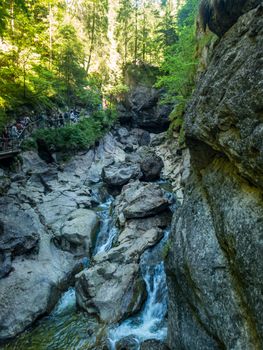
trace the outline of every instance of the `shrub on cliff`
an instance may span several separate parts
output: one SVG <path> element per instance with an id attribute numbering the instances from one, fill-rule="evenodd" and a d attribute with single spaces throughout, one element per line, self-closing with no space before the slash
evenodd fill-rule
<path id="1" fill-rule="evenodd" d="M 96 141 L 100 139 L 113 124 L 116 119 L 116 114 L 114 110 L 107 110 L 105 111 L 97 111 L 93 113 L 91 117 L 82 119 L 76 124 L 66 125 L 65 127 L 57 128 L 50 128 L 40 129 L 35 132 L 30 139 L 26 140 L 23 144 L 23 148 L 27 150 L 37 148 L 37 140 L 39 139 L 43 140 L 49 149 L 53 151 L 58 151 L 66 153 L 71 153 L 80 150 L 86 149 L 94 145 Z"/>
<path id="2" fill-rule="evenodd" d="M 181 131 L 181 138 L 183 143 L 183 130 L 182 126 L 183 122 L 183 115 L 186 103 L 194 88 L 195 82 L 195 76 L 198 60 L 196 56 L 196 50 L 197 42 L 195 32 L 195 20 L 197 12 L 197 2 L 194 0 L 188 0 L 183 7 L 179 11 L 177 20 L 178 28 L 178 39 L 176 43 L 166 49 L 165 58 L 162 64 L 161 69 L 164 74 L 159 79 L 157 83 L 157 87 L 164 87 L 166 91 L 164 102 L 174 103 L 175 106 L 173 111 L 170 115 L 171 124 L 170 125 L 170 131 Z"/>

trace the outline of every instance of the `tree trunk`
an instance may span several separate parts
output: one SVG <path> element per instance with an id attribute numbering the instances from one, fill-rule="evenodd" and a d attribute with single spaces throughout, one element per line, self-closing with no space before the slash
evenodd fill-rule
<path id="1" fill-rule="evenodd" d="M 135 64 L 137 63 L 138 49 L 138 0 L 136 0 L 135 3 L 135 41 L 134 54 L 134 58 Z"/>
<path id="2" fill-rule="evenodd" d="M 53 57 L 53 33 L 52 22 L 53 16 L 51 3 L 49 3 L 49 69 L 51 69 Z"/>
<path id="3" fill-rule="evenodd" d="M 10 23 L 12 35 L 14 34 L 14 0 L 11 0 L 10 3 Z"/>
<path id="4" fill-rule="evenodd" d="M 91 60 L 94 48 L 95 31 L 95 16 L 96 6 L 94 1 L 93 3 L 93 14 L 92 21 L 91 36 L 91 40 L 89 56 L 88 61 L 87 68 L 86 70 L 87 74 L 88 74 L 91 62 Z"/>
<path id="5" fill-rule="evenodd" d="M 143 61 L 145 61 L 146 51 L 146 37 L 147 39 L 146 30 L 146 19 L 145 8 L 143 8 L 143 46 L 142 51 Z M 144 3 L 143 1 L 143 5 L 144 7 Z"/>
<path id="6" fill-rule="evenodd" d="M 124 64 L 125 66 L 127 62 L 128 46 L 128 33 L 125 29 L 124 34 Z M 128 21 L 126 21 L 125 23 L 125 27 L 127 30 L 128 25 Z"/>
<path id="7" fill-rule="evenodd" d="M 23 68 L 23 97 L 26 98 L 26 71 L 25 67 L 26 63 L 24 61 Z"/>

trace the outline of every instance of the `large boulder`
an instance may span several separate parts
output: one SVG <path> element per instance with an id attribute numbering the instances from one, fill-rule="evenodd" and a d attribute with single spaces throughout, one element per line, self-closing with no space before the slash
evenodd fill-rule
<path id="1" fill-rule="evenodd" d="M 140 350 L 169 350 L 168 346 L 162 342 L 157 340 L 147 340 L 143 342 L 140 347 Z"/>
<path id="2" fill-rule="evenodd" d="M 91 249 L 94 244 L 95 238 L 99 223 L 97 215 L 93 211 L 85 209 L 78 209 L 71 213 L 68 217 L 60 231 L 60 234 L 55 237 L 54 241 L 57 246 L 61 249 L 68 251 L 74 254 L 85 255 L 91 255 Z"/>
<path id="3" fill-rule="evenodd" d="M 142 129 L 136 128 L 131 129 L 129 130 L 123 127 L 122 127 L 117 130 L 117 131 L 116 135 L 117 139 L 123 146 L 125 151 L 129 153 L 136 150 L 137 148 L 141 146 L 148 146 L 151 140 L 150 133 L 147 131 Z"/>
<path id="4" fill-rule="evenodd" d="M 127 185 L 123 189 L 121 195 L 117 199 L 115 203 L 116 210 L 116 214 L 118 218 L 119 222 L 123 222 L 123 218 L 127 219 L 138 218 L 142 218 L 146 217 L 153 216 L 167 210 L 171 203 L 165 192 L 158 184 L 152 183 L 142 183 L 138 181 Z"/>
<path id="5" fill-rule="evenodd" d="M 90 269 L 86 269 L 77 276 L 76 290 L 77 294 L 77 303 L 79 306 L 90 314 L 96 314 L 102 322 L 111 323 L 117 322 L 140 310 L 142 304 L 145 299 L 145 284 L 139 273 L 139 264 L 128 264 L 121 266 L 117 263 L 110 263 L 108 260 L 97 265 Z"/>
<path id="6" fill-rule="evenodd" d="M 35 216 L 32 215 L 32 211 L 28 211 L 28 212 L 20 210 L 18 204 L 6 198 L 2 198 L 0 202 L 0 251 L 8 252 L 12 254 L 12 256 L 21 255 L 28 253 L 34 250 L 37 254 L 39 247 L 39 240 L 40 240 L 38 223 Z M 17 222 L 22 223 L 19 227 L 17 224 Z"/>
<path id="7" fill-rule="evenodd" d="M 233 26 L 241 15 L 256 7 L 263 2 L 260 0 L 233 0 L 229 1 L 219 0 L 202 0 L 200 4 L 200 16 L 201 24 L 205 30 L 207 25 L 210 30 L 216 34 L 220 37 Z"/>
<path id="8" fill-rule="evenodd" d="M 128 336 L 121 339 L 117 342 L 115 346 L 116 350 L 137 350 L 139 346 L 139 342 L 138 341 L 135 337 L 131 336 Z"/>
<path id="9" fill-rule="evenodd" d="M 0 340 L 6 340 L 15 336 L 19 333 L 23 331 L 37 319 L 52 310 L 62 291 L 71 283 L 74 276 L 80 269 L 80 262 L 71 254 L 56 249 L 50 242 L 51 238 L 36 211 L 27 204 L 22 204 L 17 202 L 10 198 L 4 197 L 1 201 L 0 212 L 2 222 L 4 222 L 4 229 L 1 233 L 0 249 L 3 251 L 0 255 L 0 271 L 1 275 L 0 282 Z"/>
<path id="10" fill-rule="evenodd" d="M 141 169 L 140 168 L 139 164 L 133 163 L 128 163 L 124 162 L 126 163 L 115 163 L 111 165 L 109 165 L 103 168 L 102 173 L 102 178 L 103 180 L 108 186 L 113 187 L 121 187 L 126 184 L 132 179 L 138 179 L 142 177 Z"/>
<path id="11" fill-rule="evenodd" d="M 125 84 L 129 87 L 129 91 L 123 94 L 120 102 L 117 106 L 118 119 L 122 125 L 128 126 L 135 128 L 140 128 L 152 132 L 160 133 L 167 130 L 169 126 L 169 115 L 174 107 L 170 104 L 162 104 L 162 98 L 165 92 L 165 91 L 155 88 L 157 78 L 160 74 L 159 68 L 140 62 L 139 63 L 126 65 L 124 73 L 124 78 Z"/>
<path id="12" fill-rule="evenodd" d="M 142 147 L 142 149 L 138 151 L 141 157 L 140 166 L 141 164 L 141 170 L 143 174 L 143 180 L 148 181 L 155 181 L 159 179 L 160 179 L 161 172 L 164 166 L 164 163 L 161 157 L 160 157 L 149 147 Z"/>
<path id="13" fill-rule="evenodd" d="M 40 173 L 44 172 L 48 170 L 48 166 L 46 162 L 42 160 L 36 152 L 32 151 L 26 151 L 28 152 L 24 152 L 21 154 L 22 162 L 22 171 L 26 173 L 32 173 L 32 172 L 36 173 Z"/>
<path id="14" fill-rule="evenodd" d="M 166 265 L 169 292 L 168 333 L 169 345 L 172 350 L 211 349 L 261 349 L 263 345 L 263 305 L 262 301 L 263 279 L 263 240 L 263 207 L 262 203 L 263 187 L 263 163 L 262 92 L 263 8 L 261 6 L 240 17 L 236 24 L 223 36 L 214 51 L 210 64 L 198 84 L 186 112 L 185 121 L 186 140 L 189 147 L 191 159 L 191 174 L 186 180 L 185 198 L 182 207 L 175 215 L 170 241 L 170 251 Z"/>
<path id="15" fill-rule="evenodd" d="M 71 255 L 67 253 L 50 250 L 41 257 L 31 258 L 18 258 L 12 262 L 12 270 L 7 277 L 0 279 L 0 339 L 3 341 L 14 337 L 32 324 L 39 318 L 50 312 L 57 302 L 61 294 L 73 280 L 75 274 L 79 271 L 81 266 Z M 43 242 L 46 246 L 47 249 L 47 242 Z"/>
<path id="16" fill-rule="evenodd" d="M 161 104 L 162 91 L 156 89 L 150 86 L 146 86 L 142 84 L 137 84 L 139 85 L 134 86 L 127 95 L 124 103 L 120 104 L 118 108 L 119 121 L 125 125 L 129 122 L 132 127 L 138 127 L 146 130 L 150 132 L 162 132 L 168 129 L 169 125 L 169 115 L 172 110 L 172 106 L 166 105 Z"/>
<path id="17" fill-rule="evenodd" d="M 131 130 L 131 135 L 136 138 L 138 146 L 145 146 L 149 145 L 151 139 L 150 134 L 149 132 L 143 129 L 137 128 L 135 128 Z"/>

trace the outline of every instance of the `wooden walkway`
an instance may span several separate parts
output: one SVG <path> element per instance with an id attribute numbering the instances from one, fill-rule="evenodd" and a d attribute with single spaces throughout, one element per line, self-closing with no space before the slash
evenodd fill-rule
<path id="1" fill-rule="evenodd" d="M 20 134 L 18 138 L 9 139 L 5 141 L 4 141 L 0 137 L 0 160 L 14 157 L 21 152 L 21 145 L 24 140 L 31 135 L 32 131 L 39 127 L 38 125 L 40 121 L 39 119 L 35 121 L 28 124 L 23 130 Z M 65 126 L 66 122 L 65 121 L 62 125 L 60 122 L 60 118 L 55 118 L 57 119 L 53 119 L 53 127 L 58 128 Z M 41 127 L 47 127 L 48 122 L 44 120 L 44 126 Z M 69 121 L 70 124 L 72 122 L 70 121 Z"/>
<path id="2" fill-rule="evenodd" d="M 14 149 L 16 150 L 12 150 L 0 151 L 0 160 L 14 157 L 14 155 L 15 157 L 18 153 L 19 155 L 20 149 Z"/>
<path id="3" fill-rule="evenodd" d="M 21 149 L 21 145 L 23 141 L 26 137 L 30 135 L 30 134 L 29 130 L 33 130 L 34 126 L 36 125 L 37 121 L 36 122 L 32 122 L 30 123 L 25 127 L 17 138 L 10 138 L 5 140 L 1 139 L 0 140 L 0 160 L 16 157 L 15 156 L 20 153 Z M 29 134 L 26 136 L 27 132 Z"/>

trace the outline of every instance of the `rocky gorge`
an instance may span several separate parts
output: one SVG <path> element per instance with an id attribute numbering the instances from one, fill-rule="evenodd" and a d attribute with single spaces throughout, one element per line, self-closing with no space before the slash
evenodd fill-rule
<path id="1" fill-rule="evenodd" d="M 206 350 L 216 349 L 239 350 L 260 350 L 263 346 L 263 295 L 262 256 L 263 218 L 262 185 L 263 155 L 262 98 L 263 85 L 262 48 L 263 8 L 259 1 L 233 1 L 232 7 L 239 6 L 231 16 L 231 7 L 216 8 L 217 2 L 205 2 L 211 16 L 205 25 L 220 36 L 211 50 L 206 68 L 200 75 L 195 89 L 185 112 L 185 147 L 179 146 L 177 134 L 171 142 L 163 132 L 167 127 L 170 106 L 163 107 L 159 104 L 160 92 L 150 86 L 136 85 L 119 107 L 121 125 L 116 126 L 93 148 L 79 153 L 66 162 L 47 163 L 34 152 L 23 152 L 15 170 L 3 168 L 0 174 L 0 337 L 3 349 L 19 349 L 168 350 Z"/>
<path id="2" fill-rule="evenodd" d="M 60 310 L 77 305 L 76 313 L 82 321 L 82 327 L 90 329 L 84 336 L 84 340 L 76 339 L 71 348 L 77 348 L 83 341 L 86 348 L 95 349 L 107 347 L 107 336 L 109 329 L 136 314 L 143 308 L 149 293 L 147 285 L 142 275 L 141 259 L 145 252 L 159 243 L 171 221 L 173 197 L 159 182 L 161 173 L 169 172 L 169 168 L 158 154 L 162 154 L 163 146 L 159 141 L 161 134 L 153 134 L 141 129 L 127 129 L 123 127 L 117 127 L 102 139 L 98 146 L 75 156 L 65 163 L 47 163 L 36 153 L 31 151 L 22 153 L 19 164 L 15 170 L 5 169 L 1 172 L 1 266 L 0 293 L 1 297 L 0 330 L 1 341 L 5 342 L 18 335 L 40 319 L 40 324 L 35 329 L 45 329 L 45 321 L 41 324 L 42 317 L 51 313 L 51 317 L 61 317 Z M 3 348 L 28 348 L 23 341 L 24 337 L 33 343 L 32 348 L 47 346 L 46 340 L 42 338 L 35 344 L 33 329 L 23 334 L 14 341 L 7 344 Z M 58 306 L 52 311 L 63 293 L 75 284 L 75 290 L 67 292 Z M 159 259 L 154 259 L 153 268 L 164 259 L 160 248 Z M 68 349 L 68 342 L 61 342 L 58 347 Z M 116 349 L 121 339 L 115 337 Z M 166 276 L 162 267 L 161 276 Z M 164 323 L 165 312 L 161 319 Z M 63 334 L 68 334 L 66 327 Z"/>

